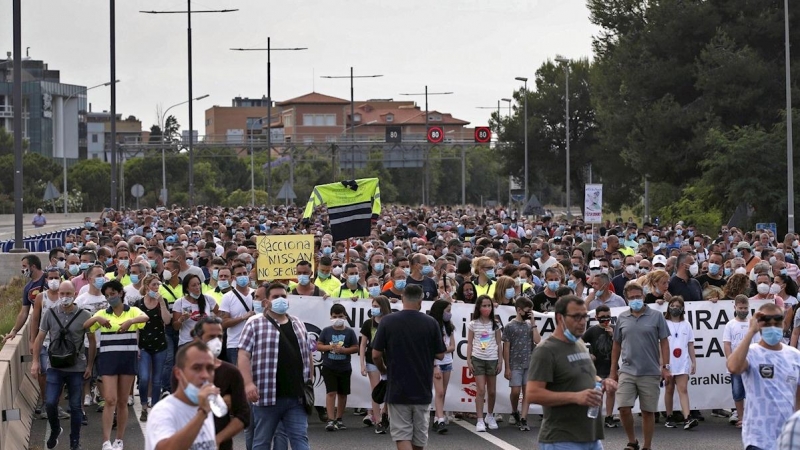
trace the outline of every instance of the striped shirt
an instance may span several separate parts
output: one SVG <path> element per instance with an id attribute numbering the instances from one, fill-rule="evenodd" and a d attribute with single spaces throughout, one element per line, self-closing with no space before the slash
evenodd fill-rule
<path id="1" fill-rule="evenodd" d="M 783 426 L 778 442 L 777 450 L 795 450 L 800 448 L 800 410 L 791 415 Z"/>
<path id="2" fill-rule="evenodd" d="M 277 381 L 276 381 L 280 332 L 265 315 L 252 317 L 246 324 L 239 339 L 239 349 L 250 353 L 252 375 L 252 379 L 258 390 L 259 400 L 253 404 L 257 406 L 273 406 L 276 402 Z M 303 377 L 305 381 L 310 379 L 309 345 L 305 326 L 299 318 L 292 316 L 288 316 L 292 323 L 293 329 L 297 338 L 303 363 Z"/>
<path id="3" fill-rule="evenodd" d="M 137 323 L 130 326 L 126 332 L 119 332 L 121 325 L 128 320 L 133 319 L 141 315 L 145 315 L 139 308 L 124 305 L 123 311 L 118 317 L 110 307 L 104 310 L 99 311 L 93 316 L 107 319 L 110 323 L 110 328 L 103 327 L 98 323 L 94 323 L 90 328 L 91 333 L 100 330 L 99 345 L 98 354 L 104 354 L 114 352 L 114 356 L 118 356 L 122 357 L 131 355 L 138 356 L 137 330 L 142 329 L 145 323 Z"/>

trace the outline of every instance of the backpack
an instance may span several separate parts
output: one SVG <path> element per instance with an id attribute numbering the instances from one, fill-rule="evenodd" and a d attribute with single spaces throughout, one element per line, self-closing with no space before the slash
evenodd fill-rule
<path id="1" fill-rule="evenodd" d="M 80 314 L 78 310 L 73 318 L 68 321 L 66 326 L 62 325 L 55 312 L 51 313 L 60 327 L 59 334 L 56 339 L 51 340 L 48 350 L 49 363 L 52 368 L 61 369 L 72 367 L 76 365 L 78 358 L 78 350 L 76 345 L 69 338 L 68 328 Z"/>

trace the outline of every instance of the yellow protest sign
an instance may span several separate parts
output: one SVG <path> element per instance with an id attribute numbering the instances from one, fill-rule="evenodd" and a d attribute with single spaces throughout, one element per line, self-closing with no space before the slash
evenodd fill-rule
<path id="1" fill-rule="evenodd" d="M 258 251 L 257 268 L 258 281 L 271 280 L 296 279 L 296 267 L 297 263 L 304 260 L 310 262 L 314 272 L 314 235 L 276 235 L 274 236 L 258 236 L 256 242 Z"/>

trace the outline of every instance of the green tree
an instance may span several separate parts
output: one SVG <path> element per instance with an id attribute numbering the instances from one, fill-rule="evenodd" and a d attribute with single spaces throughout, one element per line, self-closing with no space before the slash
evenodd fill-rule
<path id="1" fill-rule="evenodd" d="M 79 162 L 69 168 L 68 175 L 70 182 L 78 187 L 83 194 L 84 198 L 84 207 L 91 211 L 99 211 L 108 205 L 110 194 L 109 188 L 110 184 L 110 164 L 99 159 L 87 159 Z"/>
<path id="2" fill-rule="evenodd" d="M 150 131 L 149 143 L 160 143 L 162 138 L 162 131 L 159 125 L 153 125 L 151 126 Z"/>

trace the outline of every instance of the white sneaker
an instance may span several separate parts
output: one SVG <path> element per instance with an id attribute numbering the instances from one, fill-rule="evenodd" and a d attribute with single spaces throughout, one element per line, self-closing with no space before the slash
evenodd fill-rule
<path id="1" fill-rule="evenodd" d="M 494 414 L 494 418 L 498 423 L 503 422 L 503 418 L 502 414 Z"/>
<path id="2" fill-rule="evenodd" d="M 123 441 L 120 439 L 116 439 L 112 445 L 112 448 L 115 450 L 123 450 Z"/>
<path id="3" fill-rule="evenodd" d="M 133 406 L 134 404 L 134 396 L 130 395 L 128 399 L 127 405 L 129 406 Z"/>
<path id="4" fill-rule="evenodd" d="M 109 441 L 105 441 L 102 445 L 102 450 L 115 450 L 111 442 Z"/>
<path id="5" fill-rule="evenodd" d="M 92 399 L 92 395 L 87 394 L 84 398 L 83 406 L 91 406 L 93 402 Z"/>
<path id="6" fill-rule="evenodd" d="M 735 410 L 734 410 L 731 415 L 728 419 L 729 423 L 736 424 L 739 420 L 738 412 Z"/>
<path id="7" fill-rule="evenodd" d="M 487 426 L 490 430 L 495 430 L 499 428 L 497 424 L 496 420 L 493 414 L 488 414 L 485 419 L 485 422 Z"/>
<path id="8" fill-rule="evenodd" d="M 486 432 L 486 424 L 485 424 L 483 419 L 478 419 L 478 420 L 476 423 L 476 432 Z"/>

